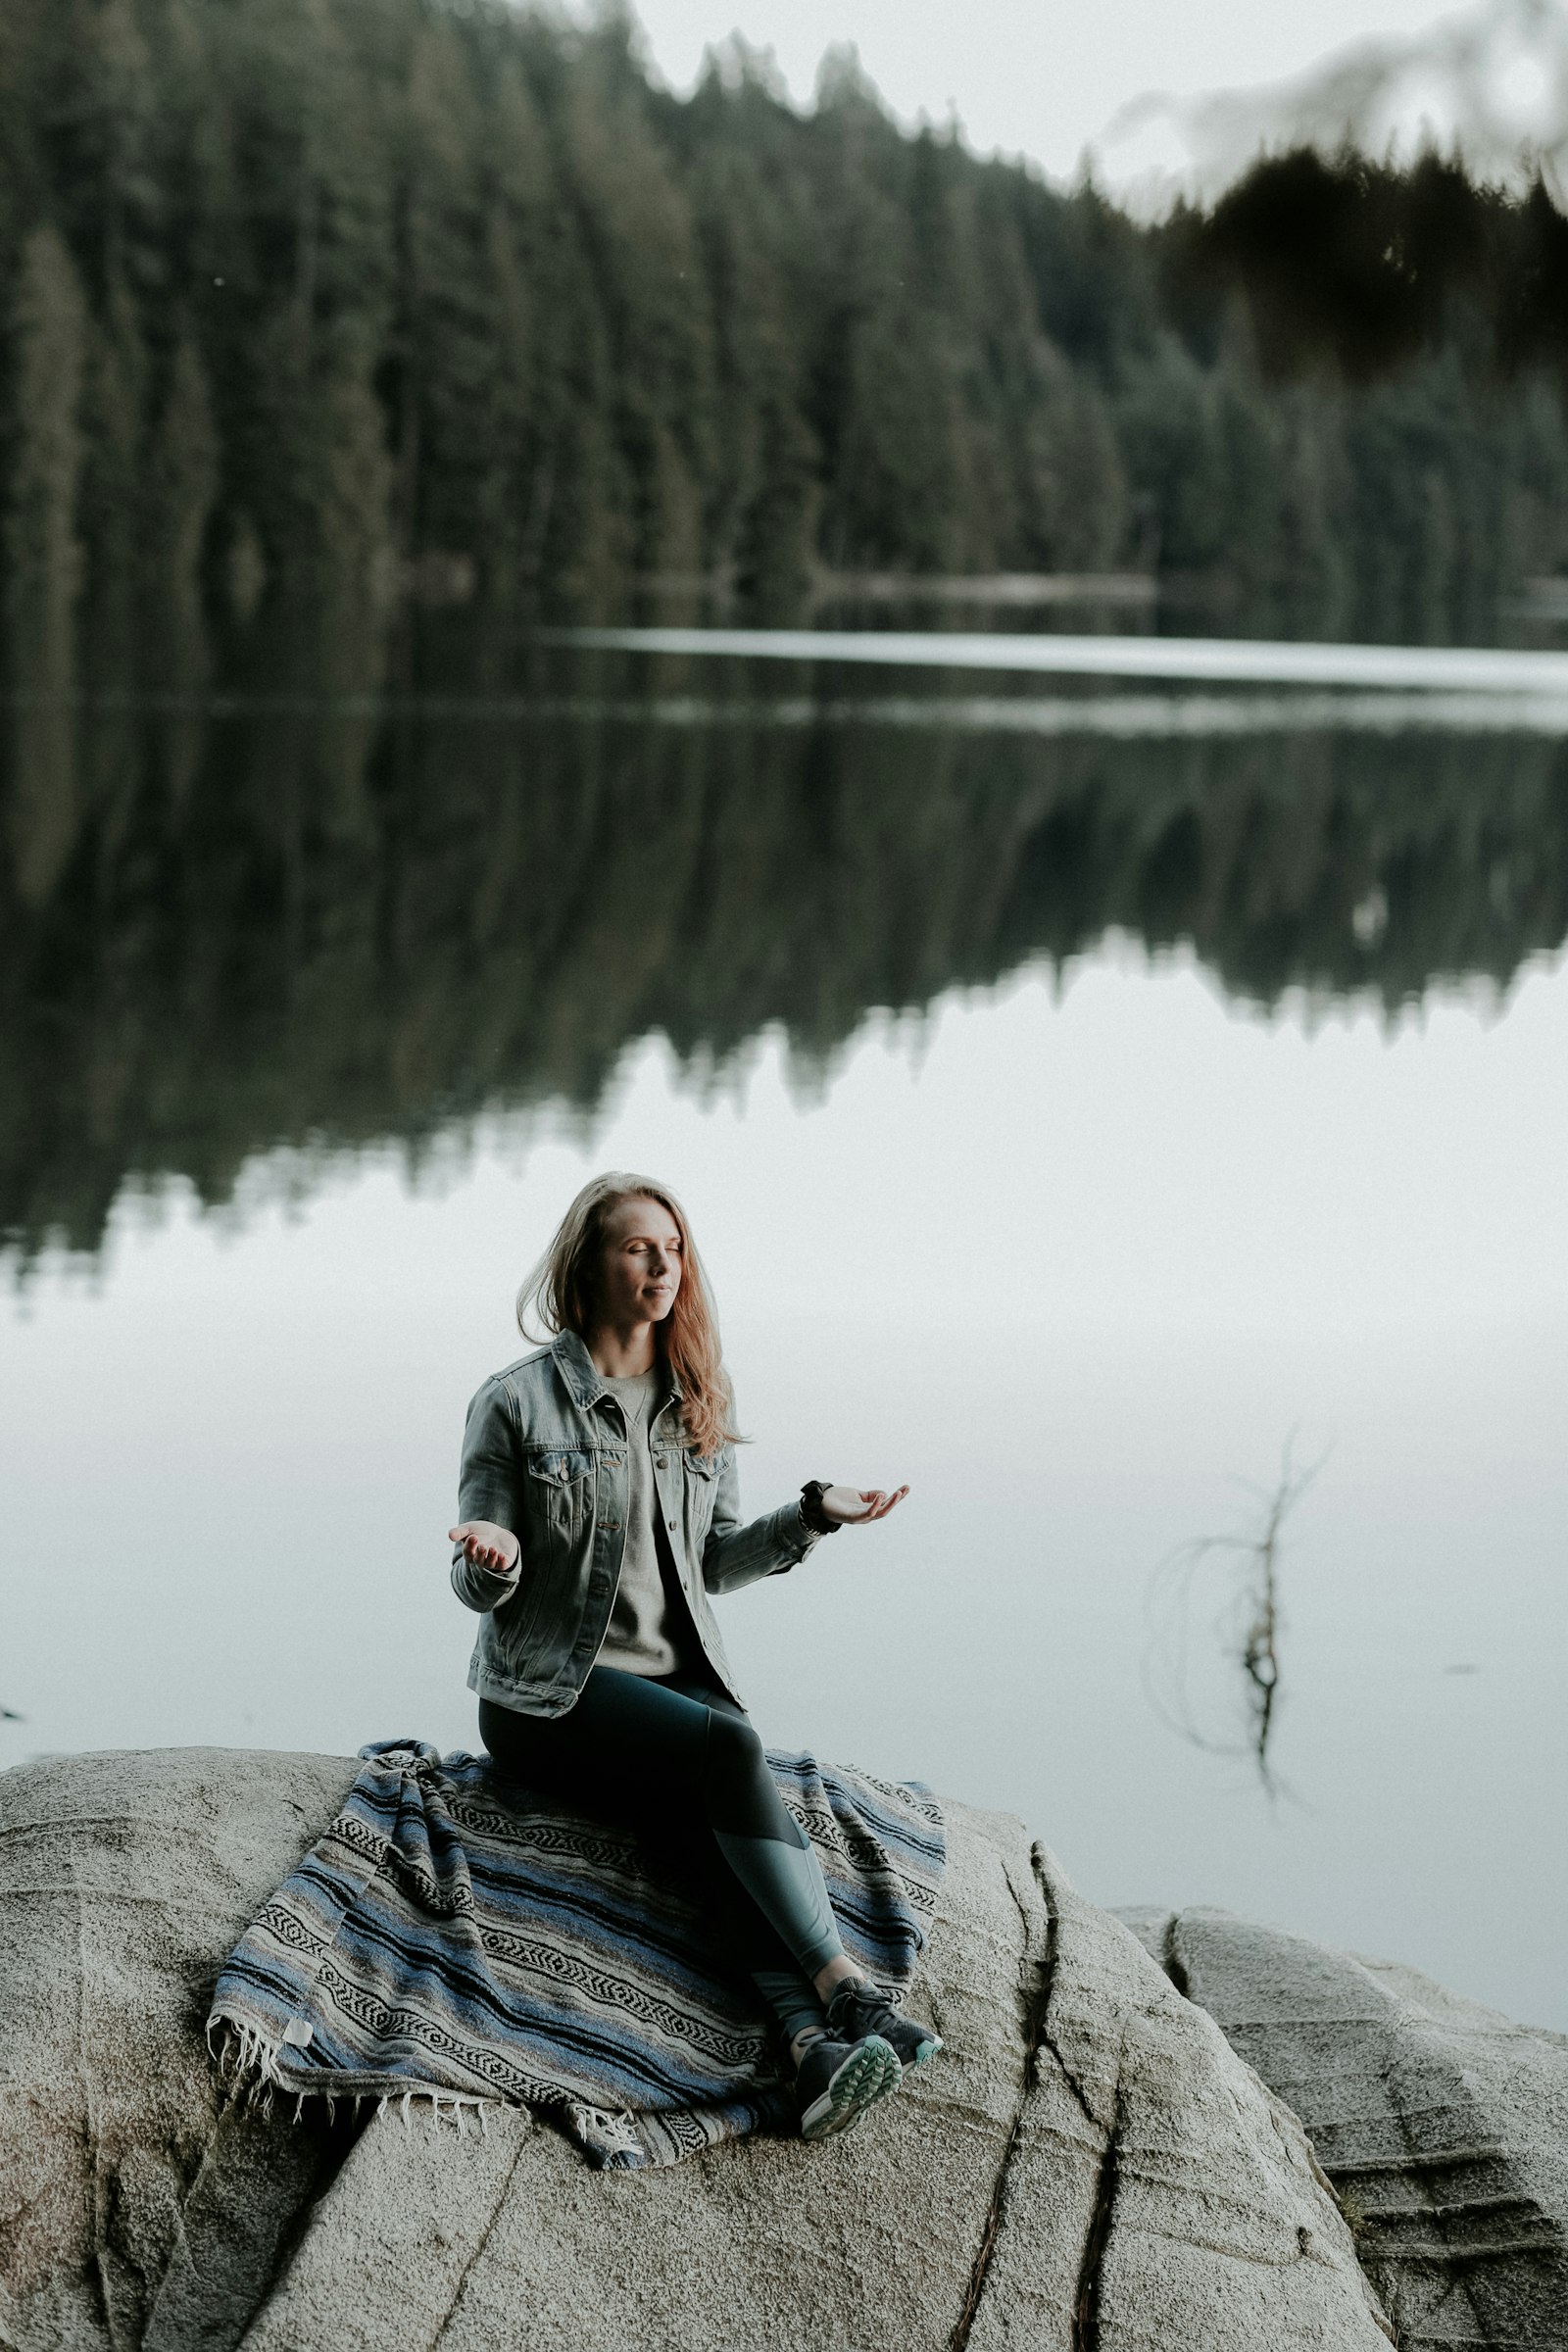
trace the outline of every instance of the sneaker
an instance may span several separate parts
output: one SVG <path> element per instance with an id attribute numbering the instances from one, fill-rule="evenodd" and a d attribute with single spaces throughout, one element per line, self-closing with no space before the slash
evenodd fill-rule
<path id="1" fill-rule="evenodd" d="M 802 2136 L 809 2139 L 828 2135 L 848 2128 L 870 2106 L 897 2087 L 903 2071 L 894 2049 L 876 2035 L 864 2035 L 851 2044 L 824 2035 L 807 2046 L 796 2075 Z"/>
<path id="2" fill-rule="evenodd" d="M 897 2013 L 870 1981 L 848 1979 L 837 1984 L 827 2004 L 826 2013 L 829 2034 L 853 2045 L 867 2037 L 879 2038 L 893 2049 L 903 2072 L 925 2063 L 944 2047 L 941 2037 L 932 2030 Z"/>

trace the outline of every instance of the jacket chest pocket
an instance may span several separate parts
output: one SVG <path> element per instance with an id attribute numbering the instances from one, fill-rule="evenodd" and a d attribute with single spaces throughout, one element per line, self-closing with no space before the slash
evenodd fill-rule
<path id="1" fill-rule="evenodd" d="M 721 1456 L 704 1457 L 687 1448 L 682 1454 L 683 1478 L 688 1528 L 694 1541 L 700 1544 L 711 1521 L 717 1490 L 717 1478 Z"/>
<path id="2" fill-rule="evenodd" d="M 533 1453 L 527 1458 L 523 1501 L 530 1528 L 554 1546 L 570 1544 L 581 1535 L 592 1511 L 594 1457 L 587 1451 L 564 1448 Z"/>

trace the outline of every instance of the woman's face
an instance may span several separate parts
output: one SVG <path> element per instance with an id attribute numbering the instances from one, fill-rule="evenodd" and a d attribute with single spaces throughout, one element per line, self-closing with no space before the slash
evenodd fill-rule
<path id="1" fill-rule="evenodd" d="M 671 1213 L 656 1200 L 634 1196 L 616 1202 L 606 1218 L 599 1275 L 598 1308 L 606 1323 L 615 1328 L 663 1320 L 672 1308 L 683 1274 L 680 1231 Z"/>

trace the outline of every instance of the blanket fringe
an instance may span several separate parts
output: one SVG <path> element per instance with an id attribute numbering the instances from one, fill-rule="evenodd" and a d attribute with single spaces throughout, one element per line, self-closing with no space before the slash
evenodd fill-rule
<path id="1" fill-rule="evenodd" d="M 466 2136 L 465 2115 L 476 2112 L 482 2135 L 488 2136 L 488 2109 L 499 2102 L 487 2096 L 417 2084 L 389 2092 L 350 2092 L 333 2089 L 329 2076 L 318 2086 L 304 2087 L 282 2077 L 279 2061 L 284 2039 L 268 2035 L 248 2022 L 224 2013 L 215 2013 L 206 2026 L 207 2044 L 231 2107 L 237 2112 L 271 2116 L 278 2091 L 294 2094 L 293 2124 L 301 2123 L 308 2099 L 318 2108 L 323 2100 L 328 2127 L 335 2123 L 338 2101 L 353 2098 L 356 2122 L 366 2104 L 373 2102 L 377 2118 L 393 2103 L 406 2130 L 413 2115 L 438 2129 L 450 2124 L 461 2137 Z"/>

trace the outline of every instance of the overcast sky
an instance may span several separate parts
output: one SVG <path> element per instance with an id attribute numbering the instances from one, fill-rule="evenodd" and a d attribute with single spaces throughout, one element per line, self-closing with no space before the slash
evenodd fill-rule
<path id="1" fill-rule="evenodd" d="M 855 43 L 866 71 L 896 114 L 912 122 L 922 114 L 941 121 L 955 108 L 971 146 L 1027 155 L 1057 175 L 1071 175 L 1083 152 L 1124 105 L 1152 90 L 1185 95 L 1292 78 L 1330 52 L 1378 34 L 1407 35 L 1451 13 L 1430 0 L 1305 0 L 1288 7 L 1275 0 L 1203 0 L 1200 8 L 1174 6 L 1166 0 L 637 0 L 657 64 L 673 86 L 687 88 L 699 72 L 704 50 L 737 28 L 753 46 L 771 48 L 794 95 L 809 98 L 821 55 L 831 44 Z"/>

